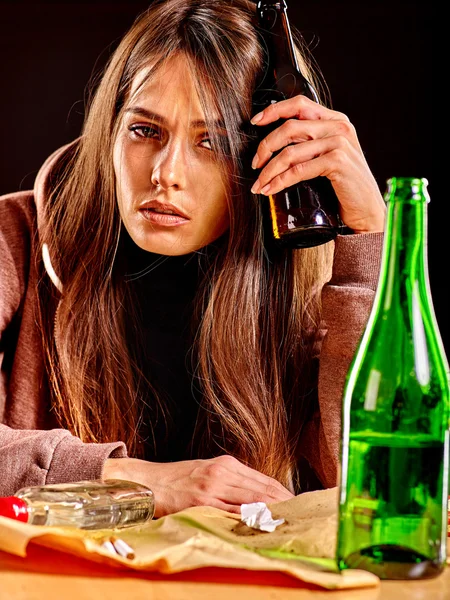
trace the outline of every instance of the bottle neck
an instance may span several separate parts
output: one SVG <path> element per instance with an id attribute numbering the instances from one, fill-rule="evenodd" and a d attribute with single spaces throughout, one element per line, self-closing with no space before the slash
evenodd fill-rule
<path id="1" fill-rule="evenodd" d="M 261 1 L 257 4 L 257 18 L 264 51 L 264 71 L 261 82 L 256 86 L 260 94 L 271 89 L 271 97 L 260 97 L 256 93 L 257 103 L 262 105 L 289 98 L 302 94 L 318 103 L 318 95 L 301 71 L 296 57 L 294 45 L 287 14 L 287 7 L 284 1 Z"/>
<path id="2" fill-rule="evenodd" d="M 395 190 L 387 200 L 387 215 L 383 258 L 380 275 L 380 292 L 384 299 L 384 308 L 388 310 L 394 297 L 403 291 L 414 296 L 419 292 L 423 299 L 429 295 L 429 289 L 427 255 L 427 198 L 426 189 L 416 194 L 406 184 L 404 188 Z"/>
<path id="3" fill-rule="evenodd" d="M 294 46 L 287 13 L 287 6 L 285 0 L 277 1 L 262 1 L 257 4 L 257 13 L 260 32 L 267 46 L 270 64 L 270 68 L 280 69 L 288 67 L 299 70 L 294 50 Z"/>

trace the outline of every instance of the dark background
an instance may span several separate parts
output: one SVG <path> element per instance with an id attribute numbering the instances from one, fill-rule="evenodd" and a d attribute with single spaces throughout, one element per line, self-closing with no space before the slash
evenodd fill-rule
<path id="1" fill-rule="evenodd" d="M 356 127 L 361 145 L 381 191 L 385 191 L 387 178 L 394 176 L 414 176 L 428 178 L 431 201 L 429 206 L 428 255 L 431 289 L 438 323 L 446 350 L 450 353 L 448 318 L 448 254 L 444 246 L 443 216 L 448 210 L 432 172 L 431 144 L 432 134 L 431 44 L 433 32 L 431 3 L 352 3 L 288 0 L 290 21 L 301 31 L 328 84 L 335 109 L 346 113 Z M 0 106 L 1 124 L 0 147 L 0 194 L 31 188 L 40 165 L 51 152 L 80 134 L 89 81 L 100 72 L 122 36 L 138 14 L 148 6 L 150 2 L 95 3 L 0 3 Z"/>

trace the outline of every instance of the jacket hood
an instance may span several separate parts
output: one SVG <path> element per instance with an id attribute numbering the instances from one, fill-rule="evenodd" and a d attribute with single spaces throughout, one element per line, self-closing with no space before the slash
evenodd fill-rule
<path id="1" fill-rule="evenodd" d="M 43 224 L 46 222 L 46 209 L 51 191 L 55 186 L 71 160 L 74 158 L 79 147 L 80 137 L 73 141 L 59 148 L 50 155 L 42 165 L 37 174 L 34 184 L 34 197 L 36 206 L 38 231 L 43 232 Z M 62 292 L 62 283 L 53 267 L 46 240 L 41 238 L 42 246 L 42 255 L 45 268 L 50 278 L 59 291 Z"/>

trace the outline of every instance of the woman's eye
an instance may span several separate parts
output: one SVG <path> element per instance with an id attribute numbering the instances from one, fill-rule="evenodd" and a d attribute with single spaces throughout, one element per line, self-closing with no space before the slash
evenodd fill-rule
<path id="1" fill-rule="evenodd" d="M 149 125 L 132 125 L 127 129 L 136 137 L 146 139 L 153 139 L 161 136 L 161 132 L 157 129 Z M 212 150 L 212 142 L 210 136 L 204 136 L 200 141 L 201 145 L 206 148 Z"/>
<path id="2" fill-rule="evenodd" d="M 211 140 L 208 136 L 204 136 L 206 137 L 202 138 L 201 142 L 202 146 L 204 144 L 208 144 L 209 146 L 208 150 L 209 149 L 212 149 L 212 144 Z"/>
<path id="3" fill-rule="evenodd" d="M 159 131 L 154 128 L 150 126 L 145 125 L 134 125 L 129 127 L 129 129 L 132 133 L 138 137 L 145 138 L 152 138 L 159 135 Z"/>

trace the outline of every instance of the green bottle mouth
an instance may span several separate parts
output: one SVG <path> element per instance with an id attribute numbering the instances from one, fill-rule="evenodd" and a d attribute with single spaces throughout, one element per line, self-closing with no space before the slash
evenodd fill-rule
<path id="1" fill-rule="evenodd" d="M 424 199 L 427 203 L 431 200 L 428 191 L 428 179 L 424 178 L 410 177 L 392 177 L 387 180 L 387 188 L 383 199 L 387 202 L 397 201 L 410 202 L 424 202 Z"/>

